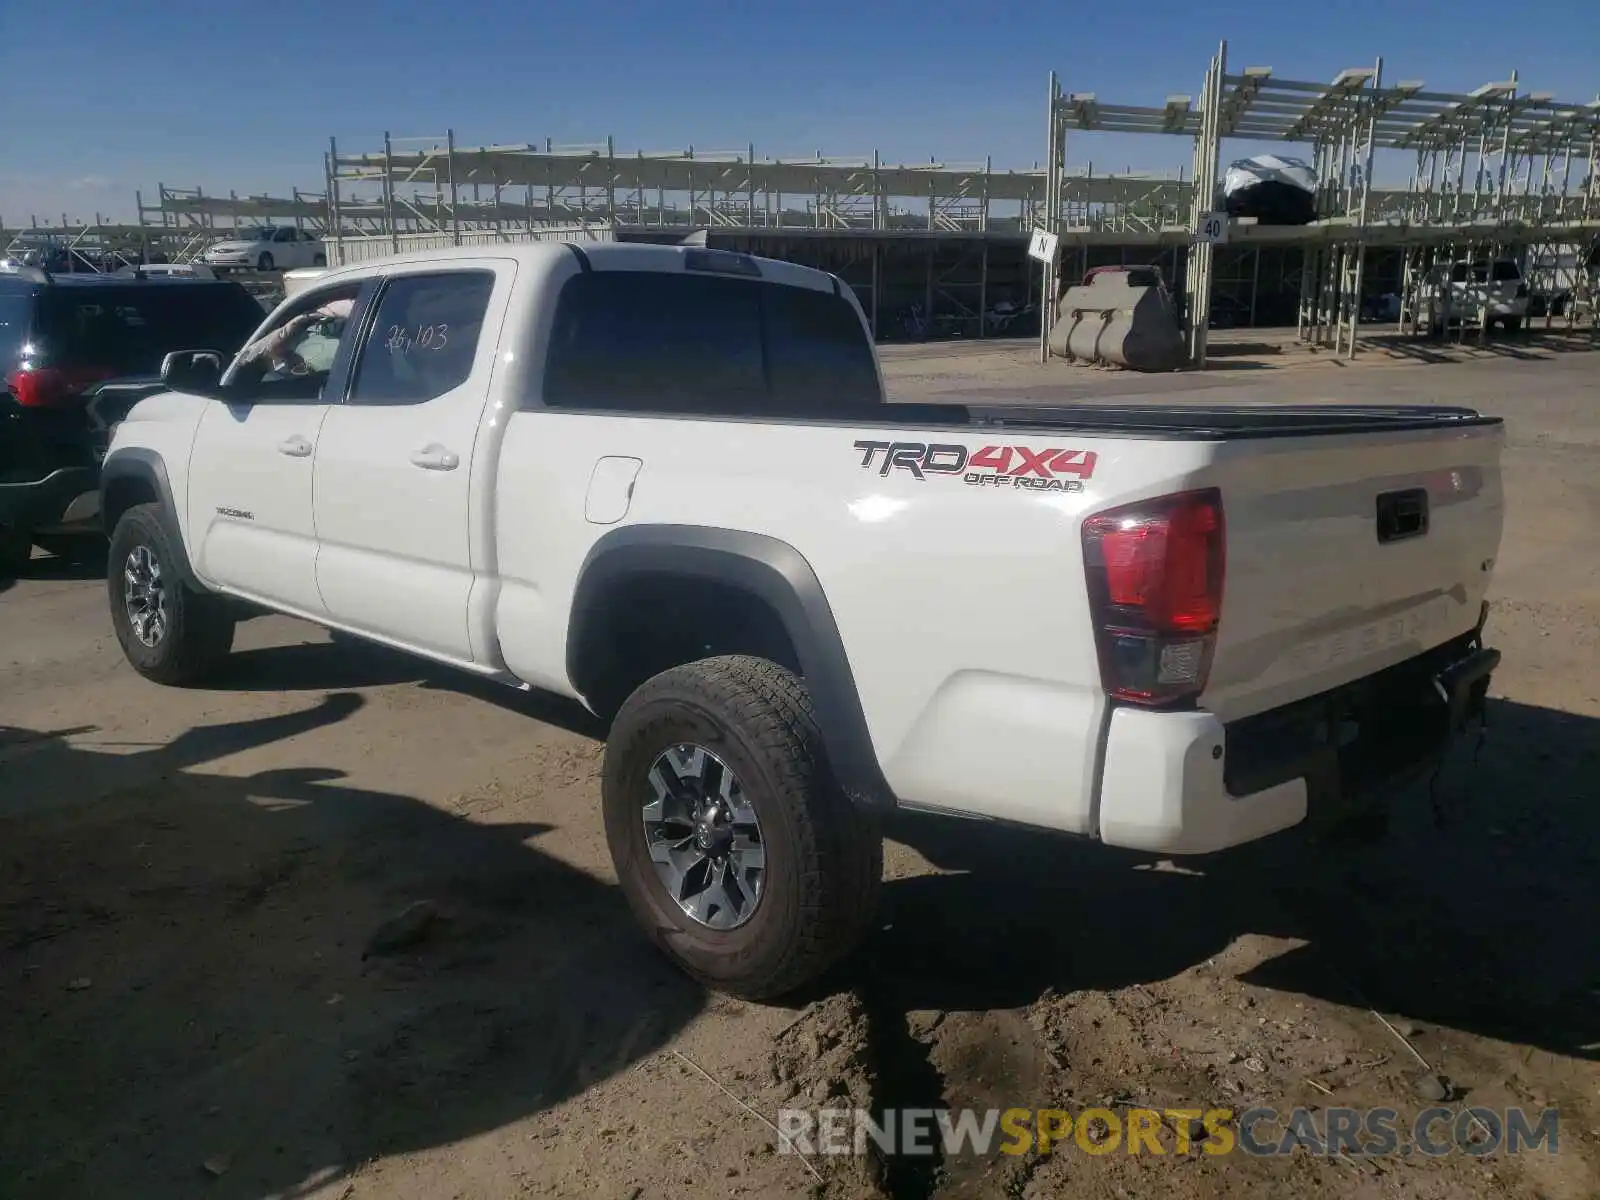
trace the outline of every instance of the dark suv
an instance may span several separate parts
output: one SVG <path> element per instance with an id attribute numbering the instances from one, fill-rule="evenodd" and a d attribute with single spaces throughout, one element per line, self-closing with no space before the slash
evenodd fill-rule
<path id="1" fill-rule="evenodd" d="M 0 271 L 0 578 L 25 563 L 34 544 L 56 553 L 70 554 L 83 534 L 98 533 L 99 466 L 114 426 L 139 399 L 162 390 L 158 375 L 164 355 L 174 350 L 212 348 L 228 361 L 266 316 L 260 304 L 238 284 L 205 279 L 79 274 L 54 276 L 32 267 Z"/>

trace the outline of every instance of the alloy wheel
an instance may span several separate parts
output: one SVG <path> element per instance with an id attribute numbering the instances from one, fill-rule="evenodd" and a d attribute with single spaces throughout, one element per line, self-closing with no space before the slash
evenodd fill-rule
<path id="1" fill-rule="evenodd" d="M 155 648 L 166 635 L 169 625 L 168 592 L 159 560 L 148 545 L 137 545 L 130 552 L 124 565 L 124 607 L 135 637 L 147 648 Z"/>
<path id="2" fill-rule="evenodd" d="M 765 852 L 759 821 L 737 776 L 720 757 L 700 745 L 684 743 L 669 747 L 656 757 L 647 775 L 651 793 L 642 810 L 648 852 L 663 885 L 685 914 L 708 928 L 726 932 L 749 921 L 760 901 L 766 876 Z"/>

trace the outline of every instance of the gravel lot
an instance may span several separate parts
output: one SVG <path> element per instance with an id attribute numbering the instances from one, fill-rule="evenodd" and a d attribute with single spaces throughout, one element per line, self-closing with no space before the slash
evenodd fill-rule
<path id="1" fill-rule="evenodd" d="M 1315 847 L 1290 837 L 1179 869 L 1136 862 L 1084 845 L 922 819 L 894 829 L 880 932 L 804 1007 L 756 1007 L 706 995 L 659 962 L 637 937 L 610 874 L 598 813 L 599 730 L 569 705 L 502 692 L 275 617 L 247 623 L 228 675 L 211 690 L 165 692 L 133 676 L 111 638 L 102 582 L 41 557 L 0 595 L 0 1194 L 9 1197 L 363 1197 L 978 1196 L 1600 1196 L 1600 687 L 1600 357 L 1533 338 L 1433 366 L 1375 357 L 1351 367 L 1297 352 L 1231 357 L 1196 380 L 1038 366 L 1016 343 L 889 348 L 885 367 L 900 398 L 974 389 L 1008 403 L 1093 397 L 1455 402 L 1508 417 L 1508 519 L 1489 634 L 1504 653 L 1481 757 L 1451 763 L 1439 829 L 1423 794 L 1404 798 L 1383 844 Z M 897 1107 L 1390 1105 L 1409 1120 L 1439 1087 L 1476 1106 L 1561 1106 L 1559 1155 L 1384 1159 L 1058 1153 L 865 1161 L 776 1155 L 768 1119 L 788 1101 Z M 368 956 L 373 932 L 418 900 L 437 914 L 413 945 Z"/>

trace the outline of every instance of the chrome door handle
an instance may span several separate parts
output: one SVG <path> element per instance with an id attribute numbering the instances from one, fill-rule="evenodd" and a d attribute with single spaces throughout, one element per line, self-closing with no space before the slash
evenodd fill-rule
<path id="1" fill-rule="evenodd" d="M 313 444 L 303 436 L 294 435 L 285 439 L 278 444 L 279 452 L 288 456 L 301 458 L 310 456 L 313 451 Z"/>
<path id="2" fill-rule="evenodd" d="M 410 459 L 412 464 L 424 469 L 448 471 L 455 470 L 459 465 L 459 458 L 457 454 L 435 443 L 411 453 Z"/>

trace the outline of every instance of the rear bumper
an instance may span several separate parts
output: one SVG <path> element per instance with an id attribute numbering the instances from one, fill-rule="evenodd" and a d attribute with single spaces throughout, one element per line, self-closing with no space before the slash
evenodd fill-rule
<path id="1" fill-rule="evenodd" d="M 1328 826 L 1380 799 L 1383 793 L 1431 769 L 1441 760 L 1464 721 L 1480 708 L 1500 652 L 1479 647 L 1473 634 L 1343 688 L 1228 725 L 1206 712 L 1159 712 L 1123 707 L 1112 713 L 1099 804 L 1099 836 L 1109 845 L 1169 854 L 1203 854 L 1248 842 L 1306 822 Z"/>
<path id="2" fill-rule="evenodd" d="M 99 470 L 86 467 L 69 467 L 55 470 L 36 481 L 0 483 L 0 523 L 28 530 L 36 530 L 64 525 L 93 524 L 99 513 Z"/>

